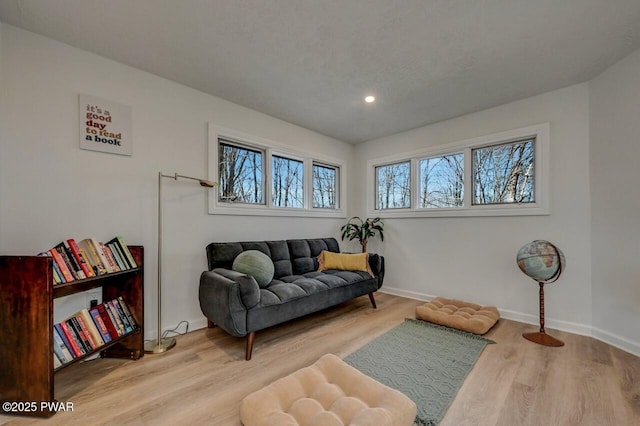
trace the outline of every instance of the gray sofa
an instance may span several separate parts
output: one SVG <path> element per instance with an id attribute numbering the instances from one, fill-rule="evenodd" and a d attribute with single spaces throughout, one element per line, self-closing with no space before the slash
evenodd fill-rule
<path id="1" fill-rule="evenodd" d="M 200 279 L 199 298 L 201 308 L 208 321 L 209 327 L 217 325 L 233 336 L 246 338 L 246 359 L 250 360 L 256 331 L 321 310 L 360 296 L 369 295 L 372 306 L 376 307 L 373 293 L 381 287 L 384 276 L 384 257 L 374 254 L 369 254 L 369 263 L 374 274 L 373 278 L 367 272 L 330 270 L 318 272 L 318 255 L 324 250 L 339 253 L 339 243 L 333 238 L 253 242 L 210 243 L 206 248 L 208 271 L 203 272 Z M 275 271 L 273 281 L 261 288 L 253 277 L 232 270 L 233 260 L 245 250 L 258 250 L 268 255 L 273 261 Z"/>

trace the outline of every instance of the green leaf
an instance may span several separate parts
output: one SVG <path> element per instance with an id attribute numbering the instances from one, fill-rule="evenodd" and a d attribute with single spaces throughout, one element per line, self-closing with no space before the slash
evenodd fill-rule
<path id="1" fill-rule="evenodd" d="M 357 239 L 363 245 L 367 242 L 369 238 L 376 236 L 376 232 L 380 234 L 381 241 L 384 241 L 383 230 L 383 223 L 380 217 L 372 218 L 367 218 L 364 222 L 361 218 L 353 216 L 355 217 L 350 218 L 346 224 L 341 227 L 341 236 L 342 240 L 346 239 L 351 240 Z"/>

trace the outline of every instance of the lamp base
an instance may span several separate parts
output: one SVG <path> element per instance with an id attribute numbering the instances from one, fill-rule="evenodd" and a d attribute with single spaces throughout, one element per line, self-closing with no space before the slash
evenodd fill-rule
<path id="1" fill-rule="evenodd" d="M 144 344 L 144 352 L 147 354 L 157 354 L 166 352 L 172 348 L 176 345 L 176 340 L 172 336 L 168 338 L 161 338 L 160 341 L 157 339 L 152 340 Z"/>
<path id="2" fill-rule="evenodd" d="M 564 346 L 564 342 L 546 334 L 547 333 L 541 332 L 534 332 L 530 333 L 523 333 L 522 336 L 526 339 L 533 342 L 546 346 L 559 347 Z"/>

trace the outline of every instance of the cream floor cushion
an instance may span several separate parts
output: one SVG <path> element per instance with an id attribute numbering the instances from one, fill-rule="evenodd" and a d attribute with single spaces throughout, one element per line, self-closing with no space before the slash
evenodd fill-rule
<path id="1" fill-rule="evenodd" d="M 435 299 L 416 308 L 416 318 L 427 321 L 476 334 L 485 334 L 497 322 L 500 317 L 499 311 L 495 307 L 489 306 L 482 306 L 474 303 L 440 297 L 435 298 Z"/>
<path id="2" fill-rule="evenodd" d="M 245 426 L 285 426 L 294 425 L 317 426 L 361 425 L 382 426 L 412 426 L 417 410 L 415 403 L 399 391 L 388 387 L 367 376 L 344 362 L 334 354 L 326 354 L 312 365 L 296 371 L 249 395 L 242 400 L 240 412 L 242 421 Z"/>

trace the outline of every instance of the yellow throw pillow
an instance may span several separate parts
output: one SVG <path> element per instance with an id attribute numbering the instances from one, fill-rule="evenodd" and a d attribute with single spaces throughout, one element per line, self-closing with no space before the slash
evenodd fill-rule
<path id="1" fill-rule="evenodd" d="M 329 251 L 323 250 L 318 258 L 319 264 L 318 272 L 321 272 L 325 270 L 334 270 L 357 271 L 368 272 L 372 277 L 374 276 L 368 261 L 368 253 L 356 254 L 337 253 Z"/>

